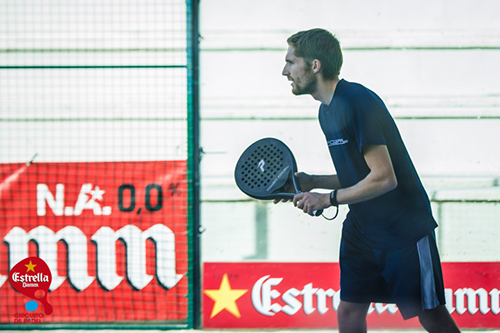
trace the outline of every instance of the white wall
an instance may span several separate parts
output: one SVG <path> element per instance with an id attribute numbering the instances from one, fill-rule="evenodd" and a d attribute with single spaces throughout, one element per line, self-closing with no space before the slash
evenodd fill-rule
<path id="1" fill-rule="evenodd" d="M 411 2 L 390 0 L 369 1 L 293 0 L 255 1 L 201 0 L 201 83 L 202 145 L 205 152 L 202 162 L 202 223 L 206 229 L 202 239 L 202 256 L 205 261 L 267 260 L 272 261 L 337 261 L 342 215 L 333 222 L 305 216 L 290 205 L 275 206 L 250 200 L 237 190 L 232 173 L 240 153 L 254 140 L 268 136 L 278 137 L 287 143 L 295 153 L 300 170 L 315 173 L 334 172 L 316 116 L 319 104 L 307 96 L 295 97 L 290 92 L 289 82 L 281 74 L 286 48 L 286 38 L 297 31 L 317 27 L 326 28 L 337 35 L 344 50 L 344 65 L 340 75 L 347 80 L 359 82 L 374 90 L 383 98 L 397 122 L 408 149 L 432 199 L 435 216 L 439 223 L 438 238 L 443 261 L 499 261 L 500 257 L 495 245 L 500 236 L 499 212 L 500 188 L 500 159 L 496 153 L 500 147 L 500 65 L 500 21 L 497 17 L 500 5 L 498 1 L 448 0 Z"/>
<path id="2" fill-rule="evenodd" d="M 344 206 L 338 219 L 333 222 L 306 216 L 289 205 L 274 206 L 248 199 L 235 186 L 232 173 L 239 154 L 253 141 L 265 136 L 281 137 L 292 149 L 302 170 L 315 173 L 328 173 L 334 170 L 316 118 L 318 104 L 308 96 L 296 97 L 291 94 L 289 83 L 281 74 L 286 48 L 286 37 L 300 30 L 323 26 L 338 35 L 344 49 L 343 78 L 364 84 L 378 93 L 386 102 L 397 121 L 408 148 L 432 198 L 436 218 L 440 224 L 438 235 L 443 259 L 450 261 L 481 261 L 500 260 L 495 244 L 500 235 L 500 225 L 497 221 L 500 198 L 499 124 L 500 120 L 500 37 L 499 2 L 495 0 L 425 0 L 417 2 L 389 0 L 257 0 L 251 1 L 201 0 L 201 144 L 206 152 L 202 161 L 202 223 L 206 229 L 202 239 L 202 256 L 205 261 L 267 260 L 272 261 L 336 261 Z M 186 87 L 183 69 L 61 69 L 0 69 L 0 159 L 2 163 L 26 162 L 37 152 L 37 162 L 186 159 Z M 12 2 L 0 1 L 0 64 L 10 66 L 181 65 L 185 63 L 185 39 L 177 37 L 184 32 L 184 0 L 172 1 L 174 8 L 155 0 L 114 1 L 108 2 L 77 0 L 70 2 L 45 0 L 43 11 L 37 1 Z"/>
<path id="3" fill-rule="evenodd" d="M 60 1 L 55 0 L 33 1 L 12 1 L 0 0 L 0 88 L 0 163 L 27 162 L 38 152 L 37 162 L 133 161 L 150 160 L 187 159 L 187 81 L 185 68 L 167 68 L 186 65 L 186 28 L 185 1 L 130 0 L 125 3 L 121 0 L 97 1 L 88 0 Z M 141 68 L 130 68 L 126 66 L 144 66 Z"/>

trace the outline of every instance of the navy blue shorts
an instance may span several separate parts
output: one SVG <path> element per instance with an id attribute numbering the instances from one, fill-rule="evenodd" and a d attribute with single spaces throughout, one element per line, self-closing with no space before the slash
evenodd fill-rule
<path id="1" fill-rule="evenodd" d="M 433 232 L 411 246 L 393 251 L 383 251 L 375 250 L 359 242 L 354 244 L 343 238 L 341 242 L 340 255 L 341 281 L 341 300 L 346 302 L 363 303 L 375 302 L 380 303 L 396 303 L 404 319 L 408 319 L 419 315 L 423 310 L 436 308 L 438 305 L 445 304 L 444 287 L 441 266 L 438 251 Z"/>

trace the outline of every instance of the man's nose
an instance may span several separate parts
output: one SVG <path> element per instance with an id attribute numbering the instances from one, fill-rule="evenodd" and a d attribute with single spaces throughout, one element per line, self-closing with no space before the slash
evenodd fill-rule
<path id="1" fill-rule="evenodd" d="M 282 71 L 282 75 L 284 76 L 288 76 L 289 73 L 286 65 L 285 65 Z"/>

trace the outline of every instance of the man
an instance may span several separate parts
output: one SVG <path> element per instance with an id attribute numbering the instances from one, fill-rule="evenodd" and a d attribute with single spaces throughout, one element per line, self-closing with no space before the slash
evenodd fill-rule
<path id="1" fill-rule="evenodd" d="M 304 193 L 295 195 L 293 202 L 296 207 L 311 215 L 312 211 L 342 204 L 349 204 L 349 212 L 343 225 L 340 253 L 341 282 L 341 300 L 338 311 L 339 332 L 367 332 L 366 315 L 371 302 L 397 303 L 403 318 L 407 319 L 417 316 L 425 329 L 430 332 L 460 332 L 445 306 L 444 291 L 440 262 L 433 232 L 437 225 L 432 215 L 429 200 L 405 147 L 395 123 L 381 99 L 373 92 L 361 85 L 338 79 L 343 60 L 339 41 L 329 32 L 320 28 L 295 33 L 287 41 L 289 45 L 282 74 L 291 82 L 293 95 L 309 94 L 320 102 L 319 119 L 337 174 L 333 175 L 310 175 L 301 172 L 297 174 Z M 332 189 L 331 193 L 309 192 L 315 188 Z"/>

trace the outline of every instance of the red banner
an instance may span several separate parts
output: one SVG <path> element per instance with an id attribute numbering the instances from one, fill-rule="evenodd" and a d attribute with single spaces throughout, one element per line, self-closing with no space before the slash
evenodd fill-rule
<path id="1" fill-rule="evenodd" d="M 203 327 L 223 329 L 232 328 L 259 329 L 273 328 L 328 329 L 337 327 L 336 311 L 340 302 L 339 281 L 339 267 L 337 263 L 205 263 L 203 277 Z M 500 263 L 443 263 L 447 305 L 448 310 L 461 328 L 500 328 L 499 290 L 500 286 Z M 367 318 L 369 328 L 421 328 L 417 318 L 404 321 L 395 304 L 371 304 Z"/>
<path id="2" fill-rule="evenodd" d="M 187 186 L 185 161 L 150 162 L 41 163 L 26 164 L 0 164 L 0 237 L 3 241 L 0 245 L 0 323 L 126 322 L 150 321 L 183 323 L 187 321 L 188 287 L 186 274 L 188 269 L 187 240 Z M 29 257 L 40 257 L 49 267 L 52 274 L 48 296 L 54 311 L 47 315 L 41 302 L 35 302 L 12 287 L 8 280 L 10 270 L 19 262 Z M 26 265 L 17 266 L 18 274 L 37 275 L 40 267 L 32 263 L 29 274 L 22 271 Z"/>

